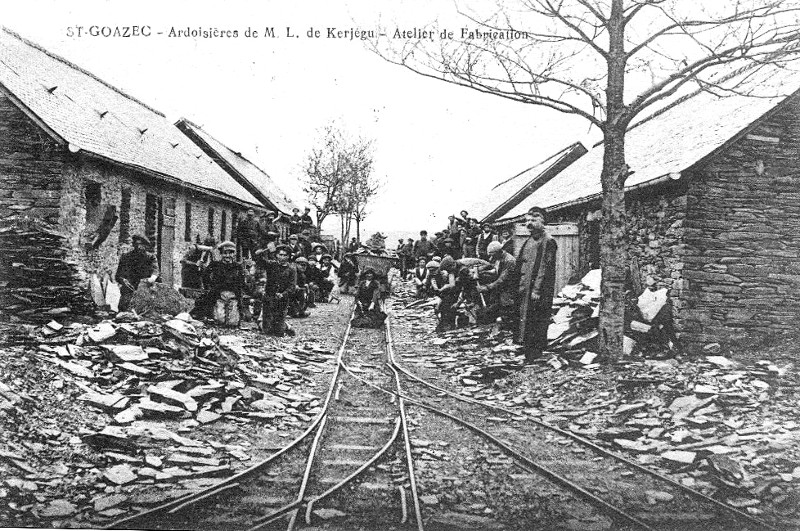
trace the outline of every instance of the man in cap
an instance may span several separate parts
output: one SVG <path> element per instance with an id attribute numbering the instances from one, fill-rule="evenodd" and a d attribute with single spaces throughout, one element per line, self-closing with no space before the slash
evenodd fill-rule
<path id="1" fill-rule="evenodd" d="M 494 241 L 488 244 L 487 252 L 491 262 L 491 272 L 495 278 L 492 282 L 477 287 L 478 292 L 486 294 L 487 306 L 482 312 L 489 321 L 501 316 L 506 325 L 512 322 L 515 311 L 515 302 L 518 283 L 514 277 L 514 273 L 516 266 L 516 261 L 514 257 L 504 250 L 501 243 Z"/>
<path id="2" fill-rule="evenodd" d="M 301 231 L 302 227 L 301 218 L 299 214 L 299 208 L 295 207 L 292 210 L 292 215 L 289 219 L 289 234 L 297 234 Z"/>
<path id="3" fill-rule="evenodd" d="M 242 259 L 252 259 L 257 248 L 258 244 L 260 229 L 258 221 L 256 218 L 254 209 L 248 209 L 244 218 L 238 221 L 236 229 L 236 238 L 242 254 Z"/>
<path id="4" fill-rule="evenodd" d="M 307 317 L 310 315 L 307 311 L 309 299 L 309 288 L 306 276 L 306 272 L 309 266 L 309 262 L 305 257 L 299 256 L 294 261 L 294 267 L 296 271 L 297 281 L 297 288 L 290 297 L 288 313 L 290 317 L 299 318 Z"/>
<path id="5" fill-rule="evenodd" d="M 276 260 L 264 260 L 263 264 L 266 275 L 266 281 L 263 305 L 262 331 L 266 334 L 279 336 L 288 335 L 294 335 L 294 331 L 289 328 L 285 321 L 291 296 L 297 288 L 297 276 L 295 268 L 290 265 L 290 249 L 285 245 L 279 245 L 276 250 Z"/>
<path id="6" fill-rule="evenodd" d="M 156 257 L 147 251 L 150 245 L 149 239 L 142 235 L 134 235 L 132 239 L 133 249 L 121 255 L 115 276 L 115 280 L 119 285 L 121 295 L 119 305 L 119 311 L 126 311 L 134 294 L 142 280 L 151 285 L 155 282 L 159 274 Z"/>
<path id="7" fill-rule="evenodd" d="M 276 215 L 274 211 L 267 211 L 262 215 L 262 219 L 259 225 L 260 248 L 263 248 L 266 235 L 271 232 L 275 233 L 276 235 L 280 233 L 280 230 L 277 221 L 281 216 L 280 212 Z"/>
<path id="8" fill-rule="evenodd" d="M 236 261 L 236 245 L 230 241 L 224 241 L 217 246 L 221 259 L 213 263 L 208 267 L 207 274 L 208 281 L 207 292 L 195 302 L 195 306 L 191 313 L 196 318 L 212 317 L 219 324 L 229 326 L 238 326 L 244 308 L 242 302 L 243 294 L 246 289 L 246 280 L 245 271 L 242 263 Z"/>
<path id="9" fill-rule="evenodd" d="M 330 298 L 331 292 L 334 286 L 334 282 L 331 280 L 334 269 L 332 262 L 332 256 L 329 254 L 325 254 L 320 258 L 319 269 L 318 283 L 320 290 L 320 300 L 324 302 L 328 302 Z"/>
<path id="10" fill-rule="evenodd" d="M 539 207 L 531 207 L 525 215 L 525 223 L 531 235 L 522 242 L 516 258 L 514 277 L 518 279 L 517 304 L 519 311 L 519 325 L 515 335 L 515 342 L 522 345 L 527 361 L 532 361 L 541 356 L 547 345 L 547 331 L 551 317 L 555 283 L 555 268 L 557 245 L 555 240 L 545 231 L 546 211 Z"/>
<path id="11" fill-rule="evenodd" d="M 342 293 L 348 293 L 350 288 L 356 286 L 358 274 L 358 266 L 357 266 L 352 252 L 346 252 L 341 262 L 338 273 L 339 279 L 339 291 Z"/>
<path id="12" fill-rule="evenodd" d="M 481 224 L 481 232 L 478 236 L 475 249 L 476 253 L 476 257 L 480 258 L 484 260 L 489 260 L 488 246 L 491 242 L 497 240 L 491 226 L 487 223 Z"/>
<path id="13" fill-rule="evenodd" d="M 422 257 L 428 258 L 433 255 L 435 249 L 432 243 L 428 240 L 427 235 L 428 234 L 426 230 L 422 230 L 420 233 L 420 239 L 415 242 L 413 251 L 413 255 L 416 260 Z"/>
<path id="14" fill-rule="evenodd" d="M 310 208 L 306 206 L 304 209 L 304 214 L 300 217 L 301 228 L 304 230 L 310 230 L 314 225 L 312 217 L 310 215 Z"/>
<path id="15" fill-rule="evenodd" d="M 303 252 L 303 248 L 299 242 L 299 234 L 291 234 L 288 239 L 288 245 L 290 253 L 290 256 L 292 260 L 299 256 L 304 256 Z"/>
<path id="16" fill-rule="evenodd" d="M 298 242 L 302 249 L 302 256 L 309 257 L 312 253 L 313 249 L 310 240 L 311 234 L 309 229 L 306 228 L 301 231 L 299 240 Z"/>

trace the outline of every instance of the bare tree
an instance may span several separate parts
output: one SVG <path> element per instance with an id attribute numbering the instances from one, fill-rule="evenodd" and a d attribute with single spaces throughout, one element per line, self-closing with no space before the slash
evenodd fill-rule
<path id="1" fill-rule="evenodd" d="M 624 294 L 627 266 L 627 248 L 624 185 L 631 170 L 625 162 L 625 136 L 630 123 L 646 109 L 654 109 L 690 90 L 707 90 L 718 94 L 735 93 L 754 94 L 749 84 L 764 68 L 781 67 L 798 58 L 800 0 L 577 0 L 498 0 L 485 6 L 485 12 L 457 9 L 464 26 L 453 32 L 453 39 L 406 41 L 383 39 L 373 43 L 373 49 L 384 58 L 422 75 L 523 103 L 547 107 L 566 114 L 580 116 L 603 132 L 604 159 L 600 178 L 603 190 L 601 236 L 602 297 L 599 324 L 601 348 L 606 355 L 621 355 L 624 326 Z"/>
<path id="2" fill-rule="evenodd" d="M 308 155 L 304 166 L 305 180 L 304 192 L 308 193 L 309 200 L 316 210 L 317 227 L 321 227 L 322 222 L 330 215 L 336 213 L 340 207 L 341 194 L 345 185 L 346 169 L 346 159 L 344 151 L 346 142 L 341 132 L 333 123 L 325 126 L 322 131 L 321 139 Z"/>
<path id="3" fill-rule="evenodd" d="M 317 212 L 318 227 L 328 215 L 335 214 L 340 217 L 342 242 L 346 242 L 349 238 L 352 222 L 356 221 L 356 230 L 360 238 L 360 224 L 366 215 L 368 202 L 378 193 L 378 185 L 372 174 L 374 141 L 360 137 L 352 139 L 345 134 L 338 125 L 331 123 L 324 127 L 321 141 L 309 154 L 304 168 L 306 176 L 306 186 L 304 190 L 308 195 Z"/>

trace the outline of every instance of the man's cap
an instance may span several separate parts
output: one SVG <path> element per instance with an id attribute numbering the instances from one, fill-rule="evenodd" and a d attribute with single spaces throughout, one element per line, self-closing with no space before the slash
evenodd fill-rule
<path id="1" fill-rule="evenodd" d="M 265 214 L 263 215 L 268 216 L 274 216 L 277 214 L 273 211 L 269 211 L 269 210 L 263 213 Z"/>
<path id="2" fill-rule="evenodd" d="M 363 276 L 365 276 L 368 274 L 372 274 L 374 277 L 376 273 L 374 269 L 370 267 L 367 267 L 363 272 Z"/>
<path id="3" fill-rule="evenodd" d="M 296 235 L 298 234 L 293 234 L 289 236 L 290 241 L 291 240 L 293 239 L 296 240 L 300 238 Z"/>
<path id="4" fill-rule="evenodd" d="M 332 255 L 326 253 L 322 255 L 321 259 L 333 259 Z"/>
<path id="5" fill-rule="evenodd" d="M 447 255 L 442 260 L 439 267 L 443 270 L 448 271 L 452 269 L 455 269 L 456 263 L 454 259 L 451 256 Z"/>
<path id="6" fill-rule="evenodd" d="M 437 263 L 441 262 L 441 257 L 437 255 L 432 257 L 432 261 L 436 261 Z"/>
<path id="7" fill-rule="evenodd" d="M 317 258 L 313 255 L 311 256 L 309 256 L 308 259 L 309 262 L 317 262 Z"/>
<path id="8" fill-rule="evenodd" d="M 277 237 L 278 235 L 279 234 L 273 231 L 269 231 L 265 234 L 269 237 Z"/>
<path id="9" fill-rule="evenodd" d="M 137 240 L 149 246 L 150 245 L 150 241 L 149 240 L 146 236 L 139 234 L 132 236 L 132 241 L 134 244 Z"/>
<path id="10" fill-rule="evenodd" d="M 539 213 L 546 221 L 547 217 L 547 212 L 544 208 L 536 206 L 529 208 L 529 209 L 526 214 L 530 214 Z"/>
<path id="11" fill-rule="evenodd" d="M 317 242 L 312 245 L 312 249 L 316 252 L 317 248 L 321 248 L 323 251 L 327 251 L 327 247 L 324 244 Z"/>
<path id="12" fill-rule="evenodd" d="M 291 254 L 291 250 L 290 247 L 284 244 L 282 244 L 277 246 L 275 251 L 276 255 L 279 252 L 283 251 L 287 253 L 287 254 Z"/>
<path id="13" fill-rule="evenodd" d="M 227 249 L 230 249 L 235 251 L 236 247 L 236 245 L 231 241 L 224 241 L 219 244 L 218 243 L 217 249 L 220 251 Z"/>
<path id="14" fill-rule="evenodd" d="M 420 233 L 420 235 L 427 235 L 427 231 L 425 230 L 421 230 Z"/>
<path id="15" fill-rule="evenodd" d="M 310 211 L 310 207 L 306 207 L 308 206 L 304 207 L 304 210 L 309 211 Z"/>
<path id="16" fill-rule="evenodd" d="M 493 241 L 488 244 L 487 249 L 487 253 L 491 254 L 495 253 L 501 249 L 502 249 L 502 244 L 498 243 L 500 242 Z"/>
<path id="17" fill-rule="evenodd" d="M 443 240 L 444 243 L 452 243 L 455 241 L 452 238 L 448 237 Z"/>
<path id="18" fill-rule="evenodd" d="M 308 229 L 304 229 L 301 233 L 302 235 L 306 236 L 310 235 L 310 231 Z"/>
<path id="19" fill-rule="evenodd" d="M 309 262 L 308 261 L 305 257 L 301 256 L 299 256 L 293 260 L 297 263 L 302 263 L 308 265 Z"/>
<path id="20" fill-rule="evenodd" d="M 441 265 L 437 262 L 432 260 L 428 262 L 427 262 L 425 267 L 428 269 L 438 269 L 440 266 Z"/>
<path id="21" fill-rule="evenodd" d="M 299 208 L 297 207 L 293 207 L 292 210 L 294 212 L 299 212 Z"/>
<path id="22" fill-rule="evenodd" d="M 490 229 L 490 231 L 492 227 L 491 226 L 489 223 L 483 223 L 481 226 L 482 229 Z"/>

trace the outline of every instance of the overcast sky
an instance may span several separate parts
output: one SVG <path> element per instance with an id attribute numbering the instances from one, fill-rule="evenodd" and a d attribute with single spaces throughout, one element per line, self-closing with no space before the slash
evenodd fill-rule
<path id="1" fill-rule="evenodd" d="M 555 112 L 493 97 L 423 77 L 388 63 L 367 50 L 360 40 L 305 37 L 312 26 L 324 36 L 330 26 L 341 29 L 399 25 L 402 30 L 430 24 L 457 29 L 450 21 L 455 8 L 449 2 L 440 2 L 436 13 L 425 1 L 360 2 L 224 1 L 140 1 L 135 2 L 28 0 L 3 9 L 3 24 L 165 113 L 169 119 L 187 117 L 264 169 L 297 201 L 304 204 L 301 166 L 321 126 L 335 119 L 351 133 L 376 139 L 375 170 L 384 185 L 364 225 L 367 235 L 377 230 L 392 234 L 443 227 L 447 215 L 479 199 L 484 191 L 573 142 L 587 138 L 588 125 L 579 119 L 566 118 Z M 77 37 L 77 26 L 110 26 L 150 26 L 156 35 L 146 38 Z M 168 38 L 171 28 L 214 29 L 239 30 L 239 39 Z M 261 37 L 250 40 L 242 36 L 247 27 L 255 28 Z M 274 27 L 278 38 L 263 38 L 266 27 Z M 324 228 L 338 235 L 338 222 Z M 287 26 L 300 38 L 286 38 Z"/>

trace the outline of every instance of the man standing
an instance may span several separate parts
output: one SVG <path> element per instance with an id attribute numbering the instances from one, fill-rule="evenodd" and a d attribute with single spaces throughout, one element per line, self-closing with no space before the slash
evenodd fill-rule
<path id="1" fill-rule="evenodd" d="M 303 229 L 300 234 L 299 244 L 302 249 L 302 256 L 308 257 L 313 253 L 312 245 L 310 241 L 310 229 Z"/>
<path id="2" fill-rule="evenodd" d="M 115 280 L 119 285 L 121 295 L 119 305 L 119 311 L 126 311 L 134 294 L 142 280 L 151 285 L 156 281 L 159 273 L 155 256 L 147 251 L 150 245 L 149 241 L 145 236 L 139 235 L 132 236 L 133 250 L 121 255 L 118 267 L 115 276 Z"/>
<path id="3" fill-rule="evenodd" d="M 515 277 L 519 279 L 517 294 L 517 305 L 519 309 L 519 326 L 515 335 L 515 343 L 521 344 L 527 361 L 532 361 L 540 356 L 547 345 L 547 331 L 551 317 L 555 283 L 555 266 L 557 246 L 556 242 L 545 230 L 546 211 L 539 207 L 531 207 L 525 215 L 526 226 L 530 232 L 530 236 L 522 242 L 519 253 L 516 258 Z"/>
<path id="4" fill-rule="evenodd" d="M 420 233 L 420 239 L 415 242 L 413 252 L 415 260 L 417 260 L 422 257 L 430 258 L 433 254 L 434 248 L 431 242 L 427 238 L 427 231 L 423 229 Z"/>
<path id="5" fill-rule="evenodd" d="M 487 223 L 482 224 L 482 229 L 477 239 L 476 248 L 476 256 L 484 260 L 489 260 L 489 254 L 487 250 L 489 243 L 495 240 L 495 236 L 490 225 Z"/>
<path id="6" fill-rule="evenodd" d="M 299 214 L 299 208 L 295 207 L 292 210 L 292 215 L 289 219 L 289 234 L 297 234 L 301 231 L 302 227 L 301 218 Z"/>
<path id="7" fill-rule="evenodd" d="M 258 221 L 255 216 L 255 212 L 252 208 L 247 210 L 246 216 L 238 222 L 236 229 L 236 234 L 237 242 L 241 250 L 242 255 L 242 259 L 253 259 L 255 250 L 257 249 L 260 229 Z"/>
<path id="8" fill-rule="evenodd" d="M 305 206 L 304 210 L 304 214 L 300 218 L 301 229 L 305 232 L 306 230 L 310 230 L 314 225 L 313 221 L 310 215 L 310 208 Z"/>
<path id="9" fill-rule="evenodd" d="M 284 245 L 279 245 L 276 251 L 276 261 L 269 260 L 264 262 L 264 268 L 266 272 L 266 281 L 263 308 L 262 331 L 266 334 L 279 336 L 288 335 L 294 335 L 294 331 L 287 326 L 286 317 L 290 299 L 297 286 L 297 279 L 296 270 L 289 264 L 290 249 Z"/>

